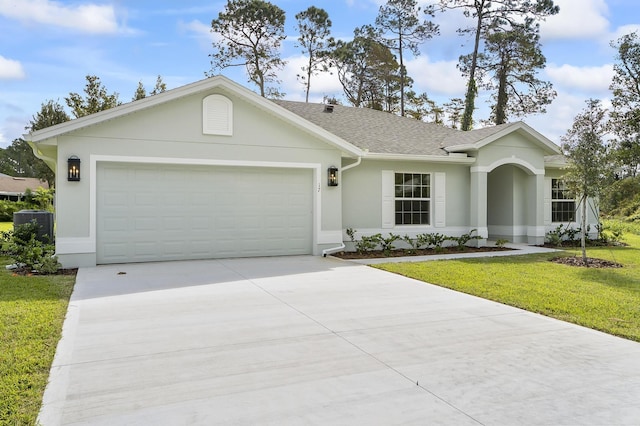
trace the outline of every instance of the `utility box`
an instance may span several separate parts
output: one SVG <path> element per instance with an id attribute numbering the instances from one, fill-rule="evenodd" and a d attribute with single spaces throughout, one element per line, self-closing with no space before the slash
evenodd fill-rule
<path id="1" fill-rule="evenodd" d="M 50 244 L 54 244 L 54 222 L 53 213 L 42 210 L 21 210 L 13 214 L 13 221 L 14 227 L 27 223 L 31 223 L 34 219 L 39 226 L 39 229 L 36 238 L 44 243 Z"/>

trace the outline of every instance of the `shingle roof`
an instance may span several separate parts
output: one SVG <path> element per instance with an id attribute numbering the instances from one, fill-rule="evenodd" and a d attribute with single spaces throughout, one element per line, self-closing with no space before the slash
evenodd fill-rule
<path id="1" fill-rule="evenodd" d="M 437 155 L 446 156 L 447 152 L 443 149 L 448 143 L 459 144 L 458 138 L 462 132 L 451 128 L 366 108 L 359 108 L 337 105 L 333 106 L 333 112 L 325 112 L 325 104 L 310 103 L 276 100 L 275 103 L 334 134 L 354 145 L 371 153 L 421 155 Z"/>
<path id="2" fill-rule="evenodd" d="M 36 178 L 29 178 L 13 177 L 5 175 L 6 176 L 0 176 L 0 194 L 23 194 L 26 190 L 28 188 L 35 191 L 39 187 L 48 188 L 48 184 Z"/>

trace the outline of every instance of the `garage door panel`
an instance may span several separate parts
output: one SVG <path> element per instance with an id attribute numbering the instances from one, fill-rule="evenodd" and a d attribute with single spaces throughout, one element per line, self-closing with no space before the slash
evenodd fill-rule
<path id="1" fill-rule="evenodd" d="M 312 242 L 312 171 L 303 169 L 280 169 L 98 163 L 97 263 L 116 263 L 167 260 L 299 254 L 310 254 Z"/>

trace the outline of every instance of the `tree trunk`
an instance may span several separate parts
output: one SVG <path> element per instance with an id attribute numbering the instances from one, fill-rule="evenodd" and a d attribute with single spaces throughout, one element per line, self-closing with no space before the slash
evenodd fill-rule
<path id="1" fill-rule="evenodd" d="M 478 10 L 477 23 L 474 46 L 471 64 L 469 71 L 469 78 L 467 86 L 467 92 L 465 98 L 465 107 L 462 119 L 461 130 L 466 131 L 470 130 L 473 122 L 473 113 L 475 109 L 475 100 L 477 88 L 475 82 L 475 73 L 477 66 L 477 60 L 479 48 L 483 17 L 482 10 Z"/>
<path id="2" fill-rule="evenodd" d="M 495 109 L 495 124 L 498 125 L 506 123 L 506 104 L 508 100 L 506 89 L 507 81 L 507 75 L 506 68 L 504 65 L 499 72 L 499 82 L 498 91 Z"/>
<path id="3" fill-rule="evenodd" d="M 586 231 L 587 205 L 587 196 L 583 195 L 581 200 L 582 206 L 581 229 L 581 242 L 582 258 L 584 266 L 588 266 L 587 260 L 586 247 L 586 235 L 587 229 Z"/>
<path id="4" fill-rule="evenodd" d="M 305 102 L 307 103 L 309 102 L 310 82 L 311 77 L 312 73 L 312 55 L 314 54 L 310 52 L 310 54 L 307 71 L 306 92 L 306 97 Z"/>
<path id="5" fill-rule="evenodd" d="M 399 34 L 399 49 L 400 71 L 400 110 L 401 116 L 405 117 L 405 69 L 403 59 L 403 47 L 402 30 L 400 25 Z"/>

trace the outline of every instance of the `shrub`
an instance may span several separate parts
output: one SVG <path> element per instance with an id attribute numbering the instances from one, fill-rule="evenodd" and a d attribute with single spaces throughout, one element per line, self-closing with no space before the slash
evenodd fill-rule
<path id="1" fill-rule="evenodd" d="M 363 253 L 375 250 L 382 241 L 382 235 L 378 233 L 371 236 L 362 236 L 360 240 L 356 240 L 356 236 L 357 230 L 348 227 L 345 231 L 349 237 L 355 248 L 358 253 L 363 254 Z"/>
<path id="2" fill-rule="evenodd" d="M 28 271 L 35 271 L 42 274 L 51 274 L 56 272 L 61 266 L 56 256 L 54 256 L 55 248 L 53 244 L 45 243 L 40 240 L 36 237 L 41 226 L 34 220 L 30 222 L 16 226 L 13 232 L 4 232 L 2 236 L 4 240 L 3 248 L 6 248 L 6 252 L 14 261 L 19 266 Z"/>
<path id="3" fill-rule="evenodd" d="M 510 241 L 507 239 L 498 239 L 495 243 L 496 246 L 499 247 L 503 247 Z"/>
<path id="4" fill-rule="evenodd" d="M 447 238 L 447 239 L 456 243 L 458 250 L 463 251 L 466 249 L 466 245 L 470 240 L 474 240 L 482 239 L 482 237 L 478 235 L 471 235 L 475 232 L 477 232 L 477 229 L 472 229 L 469 233 L 463 234 L 458 237 L 451 237 Z"/>
<path id="5" fill-rule="evenodd" d="M 355 242 L 355 247 L 358 253 L 364 253 L 375 250 L 378 246 L 382 238 L 380 233 L 369 236 L 362 236 L 360 240 Z"/>
<path id="6" fill-rule="evenodd" d="M 391 253 L 391 251 L 395 249 L 394 242 L 400 239 L 400 236 L 395 234 L 389 233 L 389 236 L 385 238 L 380 235 L 378 242 L 380 245 L 384 255 L 388 257 Z"/>
<path id="7" fill-rule="evenodd" d="M 410 254 L 414 254 L 420 247 L 418 238 L 413 239 L 408 235 L 406 235 L 401 238 L 401 240 L 407 243 L 410 247 L 411 248 L 406 251 Z"/>

